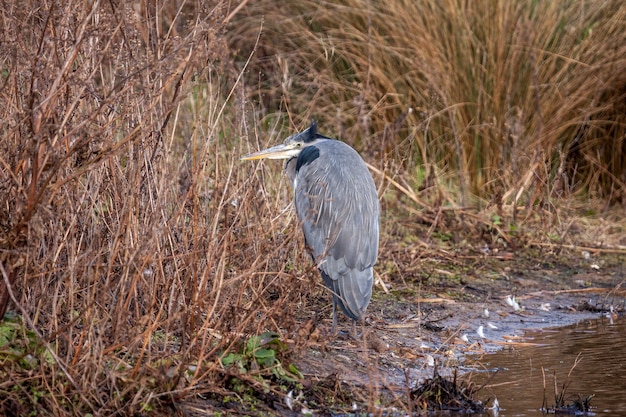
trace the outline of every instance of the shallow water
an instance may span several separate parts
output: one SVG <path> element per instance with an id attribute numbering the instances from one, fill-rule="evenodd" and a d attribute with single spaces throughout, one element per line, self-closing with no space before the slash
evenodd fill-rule
<path id="1" fill-rule="evenodd" d="M 487 355 L 471 360 L 477 368 L 488 372 L 476 372 L 471 379 L 479 385 L 497 369 L 497 374 L 489 381 L 488 386 L 478 393 L 478 398 L 483 399 L 496 396 L 501 408 L 498 417 L 523 416 L 537 416 L 542 414 L 541 409 L 545 391 L 547 407 L 555 406 L 555 377 L 557 390 L 561 391 L 564 383 L 569 383 L 566 390 L 567 404 L 580 393 L 582 396 L 595 395 L 591 402 L 592 412 L 599 416 L 626 416 L 626 320 L 622 319 L 614 321 L 607 318 L 595 320 L 587 320 L 574 325 L 554 330 L 531 331 L 526 334 L 522 341 L 533 345 L 513 345 L 497 353 Z"/>

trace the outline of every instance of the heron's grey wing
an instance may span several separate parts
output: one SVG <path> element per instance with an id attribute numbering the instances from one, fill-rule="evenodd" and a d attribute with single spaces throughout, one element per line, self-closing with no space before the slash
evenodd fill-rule
<path id="1" fill-rule="evenodd" d="M 326 153 L 319 159 L 301 169 L 294 184 L 296 209 L 300 218 L 307 243 L 321 271 L 327 286 L 333 291 L 333 295 L 346 314 L 354 319 L 361 317 L 371 298 L 373 279 L 373 266 L 376 260 L 378 251 L 379 219 L 379 208 L 375 186 L 369 172 L 359 155 L 353 150 L 340 142 L 336 142 L 339 146 Z"/>

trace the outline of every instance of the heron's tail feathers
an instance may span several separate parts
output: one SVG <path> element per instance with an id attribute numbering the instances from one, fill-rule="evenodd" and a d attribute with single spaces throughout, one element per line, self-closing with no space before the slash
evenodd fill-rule
<path id="1" fill-rule="evenodd" d="M 372 295 L 373 277 L 373 268 L 369 267 L 362 271 L 355 269 L 348 269 L 344 274 L 340 274 L 337 279 L 333 279 L 323 271 L 320 271 L 326 285 L 332 292 L 333 298 L 347 316 L 355 320 L 360 320 L 363 316 L 370 301 Z"/>

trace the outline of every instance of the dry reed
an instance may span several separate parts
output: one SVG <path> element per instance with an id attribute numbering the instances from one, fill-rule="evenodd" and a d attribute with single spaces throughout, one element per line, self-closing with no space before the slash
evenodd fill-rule
<path id="1" fill-rule="evenodd" d="M 544 204 L 552 198 L 571 195 L 599 196 L 623 203 L 626 180 L 625 139 L 626 135 L 626 75 L 626 7 L 621 1 L 537 2 L 398 1 L 378 2 L 351 0 L 340 2 L 285 1 L 277 8 L 272 1 L 258 1 L 243 10 L 229 33 L 230 44 L 242 51 L 249 50 L 253 31 L 264 21 L 264 32 L 248 74 L 258 87 L 257 96 L 268 112 L 289 110 L 299 124 L 314 116 L 348 143 L 356 144 L 381 166 L 400 165 L 397 170 L 417 188 L 433 166 L 442 186 L 458 190 L 463 205 L 477 201 L 473 196 L 492 201 L 503 199 L 506 204 L 527 205 Z"/>

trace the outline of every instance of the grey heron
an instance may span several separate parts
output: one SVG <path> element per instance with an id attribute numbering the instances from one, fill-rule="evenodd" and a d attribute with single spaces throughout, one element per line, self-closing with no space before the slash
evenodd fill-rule
<path id="1" fill-rule="evenodd" d="M 304 234 L 306 244 L 326 285 L 332 293 L 333 316 L 331 333 L 335 334 L 337 319 L 337 304 L 353 322 L 353 332 L 356 321 L 362 319 L 372 296 L 373 278 L 373 267 L 377 259 L 379 242 L 379 202 L 374 181 L 365 163 L 359 154 L 347 144 L 322 135 L 317 132 L 317 125 L 314 120 L 309 128 L 286 139 L 283 144 L 244 156 L 241 160 L 274 159 L 287 159 L 285 171 L 292 184 L 295 206 Z"/>

